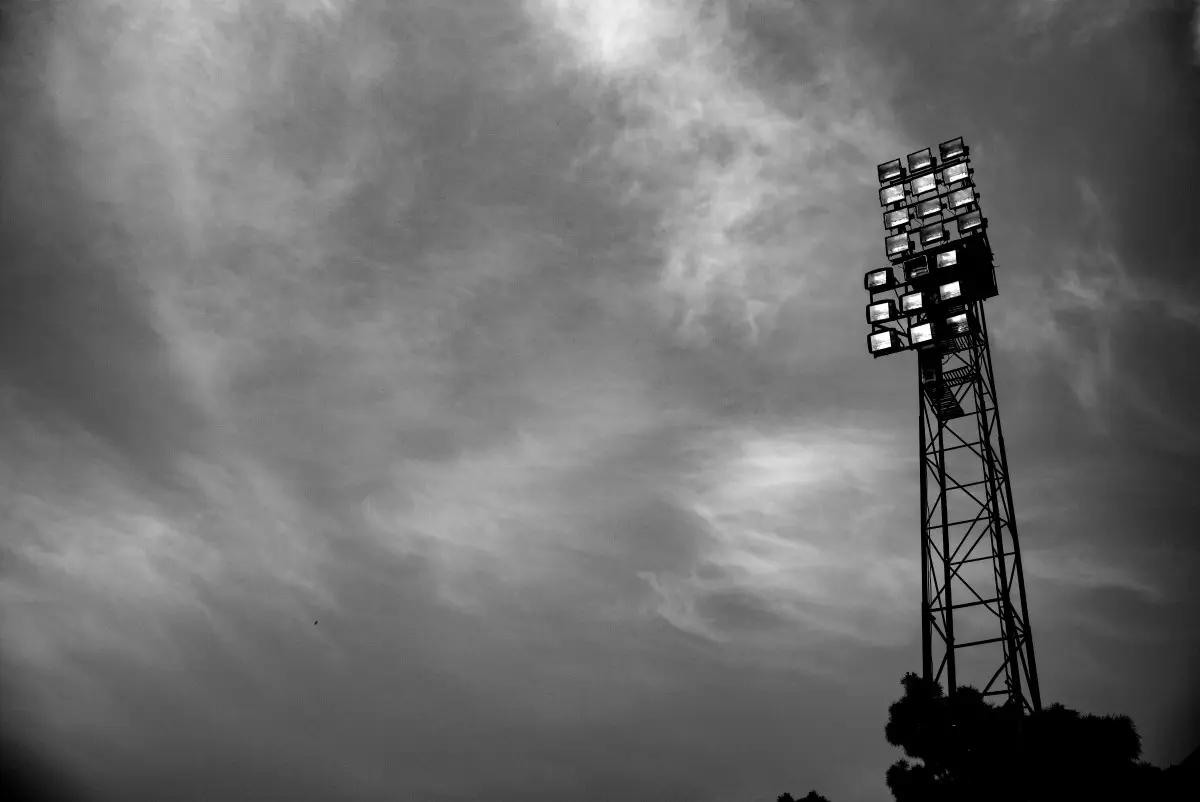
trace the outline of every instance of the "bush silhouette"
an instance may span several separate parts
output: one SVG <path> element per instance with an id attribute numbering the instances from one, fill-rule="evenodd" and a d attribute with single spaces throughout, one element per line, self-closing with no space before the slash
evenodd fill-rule
<path id="1" fill-rule="evenodd" d="M 886 771 L 886 782 L 896 802 L 940 802 L 944 800 L 1060 800 L 1067 799 L 1172 800 L 1179 797 L 1169 789 L 1162 770 L 1141 760 L 1141 739 L 1130 717 L 1084 715 L 1056 703 L 1036 714 L 1020 717 L 1011 707 L 991 705 L 975 687 L 960 687 L 951 702 L 939 686 L 910 673 L 902 678 L 903 696 L 889 707 L 885 738 L 906 754 Z M 1023 737 L 1024 753 L 1018 753 L 1018 730 Z"/>

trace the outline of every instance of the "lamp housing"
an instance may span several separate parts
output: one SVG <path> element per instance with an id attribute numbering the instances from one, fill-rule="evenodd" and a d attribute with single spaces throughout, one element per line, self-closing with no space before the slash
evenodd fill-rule
<path id="1" fill-rule="evenodd" d="M 864 281 L 864 286 L 867 291 L 878 291 L 887 290 L 895 288 L 896 284 L 894 272 L 889 268 L 883 268 L 870 271 L 865 274 Z"/>
<path id="2" fill-rule="evenodd" d="M 933 167 L 934 165 L 934 159 L 930 148 L 926 148 L 912 153 L 907 156 L 908 171 L 911 175 Z"/>
<path id="3" fill-rule="evenodd" d="M 885 187 L 880 189 L 879 193 L 881 205 L 886 207 L 896 203 L 904 202 L 905 196 L 905 191 L 903 183 Z"/>
<path id="4" fill-rule="evenodd" d="M 911 251 L 912 245 L 909 233 L 903 232 L 886 237 L 885 242 L 885 247 L 888 258 L 892 261 L 902 258 L 906 254 Z"/>
<path id="5" fill-rule="evenodd" d="M 866 318 L 868 323 L 879 323 L 891 321 L 897 318 L 897 309 L 895 301 L 891 299 L 882 301 L 874 302 L 866 306 Z"/>
<path id="6" fill-rule="evenodd" d="M 909 184 L 911 195 L 918 196 L 934 191 L 937 185 L 935 173 L 929 173 L 910 180 Z"/>
<path id="7" fill-rule="evenodd" d="M 925 226 L 920 231 L 920 239 L 922 246 L 926 246 L 931 245 L 945 241 L 948 235 L 946 227 L 942 222 L 938 222 Z"/>
<path id="8" fill-rule="evenodd" d="M 903 169 L 901 165 L 901 160 L 898 158 L 888 162 L 878 165 L 877 170 L 880 185 L 886 185 L 903 177 Z"/>
<path id="9" fill-rule="evenodd" d="M 909 211 L 907 207 L 903 207 L 897 210 L 884 213 L 884 227 L 889 230 L 897 229 L 908 224 L 910 220 Z"/>
<path id="10" fill-rule="evenodd" d="M 868 335 L 868 351 L 876 358 L 901 351 L 906 349 L 905 344 L 901 341 L 897 332 L 891 329 L 882 328 L 874 331 Z"/>
<path id="11" fill-rule="evenodd" d="M 913 258 L 906 260 L 903 265 L 905 281 L 911 283 L 929 274 L 929 262 L 927 254 L 921 254 Z"/>
<path id="12" fill-rule="evenodd" d="M 954 161 L 966 157 L 968 153 L 968 148 L 966 147 L 962 137 L 958 137 L 939 144 L 939 155 L 943 163 Z"/>
<path id="13" fill-rule="evenodd" d="M 986 219 L 982 217 L 981 212 L 977 207 L 961 215 L 956 218 L 958 228 L 960 235 L 966 235 L 984 228 L 986 224 Z"/>

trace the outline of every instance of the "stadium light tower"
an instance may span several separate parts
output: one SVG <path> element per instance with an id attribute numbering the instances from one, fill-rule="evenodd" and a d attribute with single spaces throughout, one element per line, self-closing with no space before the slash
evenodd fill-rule
<path id="1" fill-rule="evenodd" d="M 973 685 L 1026 713 L 1042 709 L 1008 466 L 1000 420 L 983 302 L 998 295 L 993 257 L 965 143 L 959 138 L 942 143 L 937 157 L 927 148 L 878 166 L 887 260 L 893 265 L 866 273 L 868 349 L 874 357 L 916 350 L 918 366 L 922 597 L 921 609 L 923 674 L 926 679 L 945 683 L 950 696 L 959 685 Z"/>

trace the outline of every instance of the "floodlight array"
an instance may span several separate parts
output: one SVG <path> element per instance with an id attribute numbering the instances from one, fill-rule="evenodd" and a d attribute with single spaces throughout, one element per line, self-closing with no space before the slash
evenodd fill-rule
<path id="1" fill-rule="evenodd" d="M 936 347 L 946 354 L 968 346 L 976 325 L 972 304 L 997 295 L 990 248 L 969 161 L 969 150 L 960 137 L 940 144 L 937 158 L 929 147 L 878 165 L 887 259 L 895 268 L 874 269 L 864 276 L 864 287 L 871 296 L 865 318 L 872 328 L 867 344 L 875 357 L 906 350 Z M 877 298 L 880 293 L 893 293 L 895 298 Z"/>
<path id="2" fill-rule="evenodd" d="M 909 154 L 905 160 L 897 159 L 878 165 L 880 203 L 884 208 L 883 221 L 888 234 L 884 249 L 890 262 L 897 262 L 913 252 L 916 245 L 925 248 L 952 240 L 953 234 L 946 224 L 953 222 L 958 237 L 986 228 L 986 221 L 978 209 L 978 194 L 973 184 L 968 149 L 960 137 L 940 144 L 937 159 L 929 147 Z M 917 234 L 917 243 L 911 238 L 910 234 Z"/>

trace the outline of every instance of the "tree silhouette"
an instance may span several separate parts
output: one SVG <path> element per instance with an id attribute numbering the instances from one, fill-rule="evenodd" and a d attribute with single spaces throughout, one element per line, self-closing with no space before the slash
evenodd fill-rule
<path id="1" fill-rule="evenodd" d="M 777 802 L 831 802 L 827 798 L 813 790 L 804 797 L 799 800 L 795 800 L 790 793 L 786 793 L 782 794 L 777 798 Z"/>
<path id="2" fill-rule="evenodd" d="M 905 755 L 887 770 L 886 783 L 897 802 L 940 802 L 953 799 L 989 800 L 1037 800 L 1087 799 L 1152 800 L 1173 798 L 1163 782 L 1163 771 L 1141 760 L 1141 738 L 1129 717 L 1084 715 L 1056 703 L 1031 716 L 1019 716 L 1014 708 L 989 704 L 977 688 L 960 687 L 951 702 L 939 686 L 910 673 L 901 680 L 905 694 L 890 706 L 885 736 L 890 744 L 903 748 Z M 1016 751 L 1023 740 L 1024 753 Z"/>

